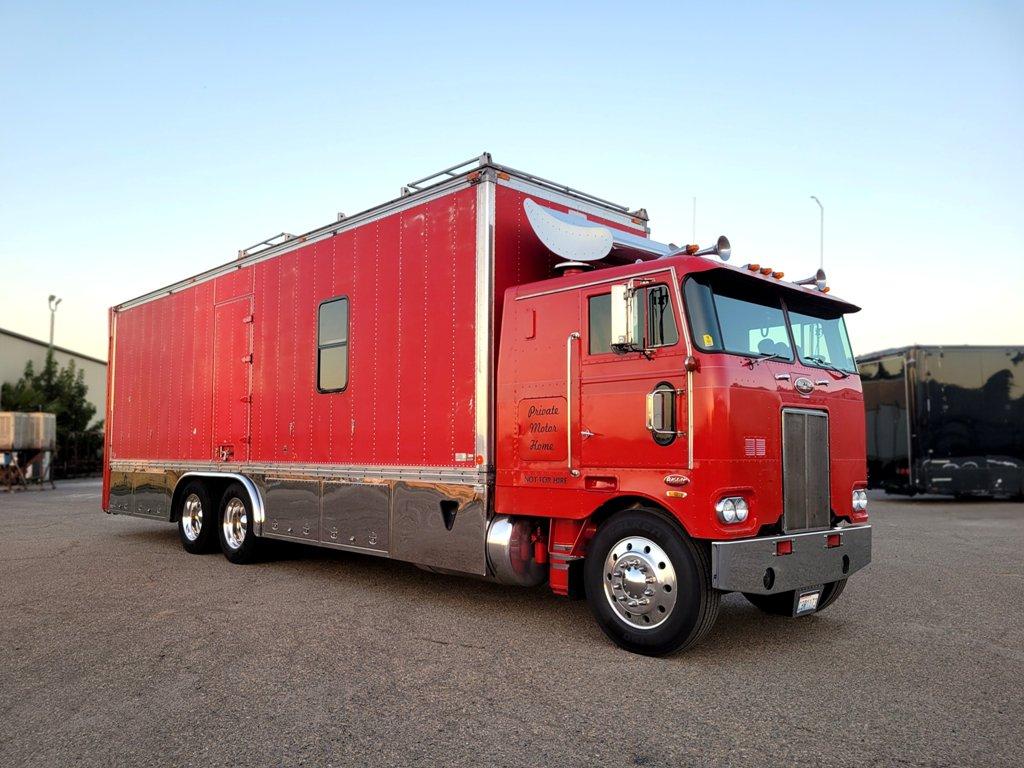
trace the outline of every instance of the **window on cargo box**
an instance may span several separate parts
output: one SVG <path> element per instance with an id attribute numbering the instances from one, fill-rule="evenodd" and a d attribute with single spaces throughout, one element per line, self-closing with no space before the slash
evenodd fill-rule
<path id="1" fill-rule="evenodd" d="M 657 285 L 641 289 L 637 292 L 641 299 L 639 306 L 643 308 L 643 317 L 637 317 L 637 321 L 644 329 L 645 348 L 650 348 L 675 345 L 678 341 L 678 332 L 669 292 L 665 285 Z M 588 347 L 590 355 L 611 353 L 611 305 L 610 294 L 602 294 L 588 298 Z M 637 332 L 635 336 L 640 339 L 641 334 Z"/>
<path id="2" fill-rule="evenodd" d="M 349 352 L 348 342 L 349 324 L 349 300 L 346 296 L 326 301 L 320 304 L 318 314 L 317 361 L 318 391 L 323 392 L 334 392 L 344 390 L 348 384 Z"/>

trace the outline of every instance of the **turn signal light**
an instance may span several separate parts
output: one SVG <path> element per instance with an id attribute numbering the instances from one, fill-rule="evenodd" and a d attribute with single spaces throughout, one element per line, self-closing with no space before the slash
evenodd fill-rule
<path id="1" fill-rule="evenodd" d="M 791 554 L 793 551 L 793 540 L 782 540 L 777 542 L 776 547 L 776 555 L 781 556 Z"/>
<path id="2" fill-rule="evenodd" d="M 841 534 L 829 534 L 826 538 L 826 548 L 833 548 L 841 546 Z"/>

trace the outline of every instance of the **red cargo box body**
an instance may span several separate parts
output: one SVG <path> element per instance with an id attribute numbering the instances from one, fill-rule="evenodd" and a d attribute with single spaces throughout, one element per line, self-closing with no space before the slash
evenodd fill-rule
<path id="1" fill-rule="evenodd" d="M 506 287 L 550 276 L 558 260 L 536 239 L 522 208 L 528 196 L 556 210 L 575 210 L 608 225 L 646 236 L 645 220 L 552 185 L 504 171 L 466 174 L 254 254 L 114 308 L 111 313 L 111 352 L 104 509 L 170 520 L 178 480 L 187 473 L 236 473 L 256 481 L 265 502 L 263 535 L 371 550 L 428 564 L 484 573 L 484 547 L 471 556 L 469 538 L 482 535 L 491 503 L 494 374 L 497 332 Z M 462 555 L 451 555 L 452 545 L 416 541 L 417 511 L 409 511 L 403 532 L 381 512 L 379 528 L 390 529 L 390 544 L 342 543 L 337 530 L 310 516 L 286 512 L 344 489 L 329 483 L 387 486 L 387 497 L 369 499 L 369 489 L 358 504 L 393 508 L 407 492 L 424 496 L 450 494 L 465 512 L 449 534 L 473 521 Z M 339 296 L 348 298 L 348 382 L 343 391 L 318 392 L 318 307 Z"/>

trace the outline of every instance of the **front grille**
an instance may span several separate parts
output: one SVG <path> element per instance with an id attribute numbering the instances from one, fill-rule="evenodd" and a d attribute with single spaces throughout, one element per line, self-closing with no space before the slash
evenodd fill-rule
<path id="1" fill-rule="evenodd" d="M 828 414 L 819 411 L 784 409 L 782 416 L 783 525 L 785 532 L 829 527 L 831 522 L 829 482 Z"/>

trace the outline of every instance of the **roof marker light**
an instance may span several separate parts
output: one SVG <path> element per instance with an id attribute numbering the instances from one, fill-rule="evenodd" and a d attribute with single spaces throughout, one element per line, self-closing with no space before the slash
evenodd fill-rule
<path id="1" fill-rule="evenodd" d="M 775 271 L 771 273 L 773 278 L 781 280 L 784 276 L 784 272 L 780 271 Z"/>

